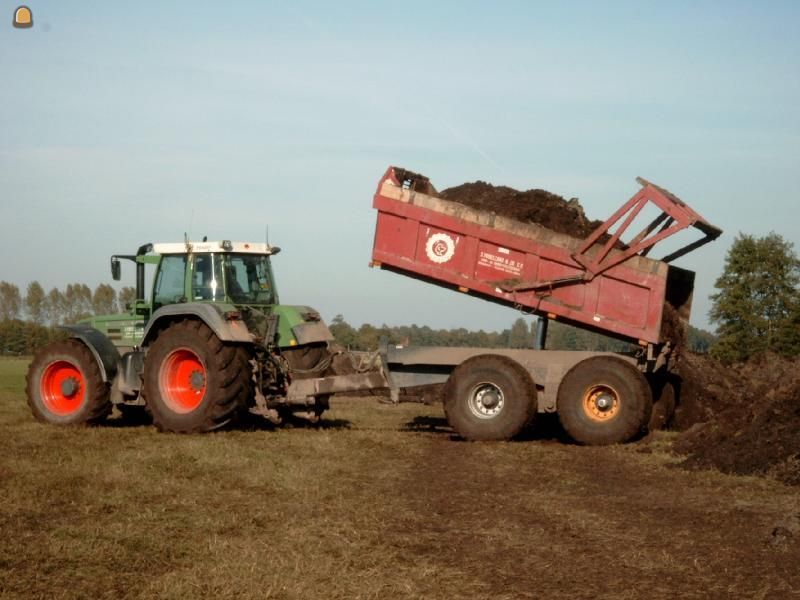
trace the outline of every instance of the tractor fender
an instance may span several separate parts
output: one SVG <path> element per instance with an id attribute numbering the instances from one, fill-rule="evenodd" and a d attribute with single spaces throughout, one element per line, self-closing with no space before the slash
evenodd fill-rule
<path id="1" fill-rule="evenodd" d="M 102 378 L 104 382 L 111 382 L 116 377 L 120 355 L 118 350 L 107 336 L 99 330 L 87 325 L 65 325 L 60 327 L 67 332 L 69 336 L 82 342 L 88 347 L 95 359 L 100 369 Z"/>
<path id="2" fill-rule="evenodd" d="M 244 322 L 238 316 L 238 312 L 233 305 L 225 305 L 202 303 L 179 303 L 161 307 L 154 312 L 145 329 L 142 341 L 142 346 L 147 346 L 152 342 L 158 331 L 170 322 L 189 317 L 197 318 L 209 326 L 221 341 L 230 342 L 253 342 L 253 338 Z M 225 316 L 227 312 L 236 313 L 237 317 L 232 319 Z"/>
<path id="3" fill-rule="evenodd" d="M 296 325 L 291 329 L 299 345 L 309 344 L 316 342 L 329 342 L 335 340 L 326 324 L 320 320 L 315 322 L 309 322 Z"/>

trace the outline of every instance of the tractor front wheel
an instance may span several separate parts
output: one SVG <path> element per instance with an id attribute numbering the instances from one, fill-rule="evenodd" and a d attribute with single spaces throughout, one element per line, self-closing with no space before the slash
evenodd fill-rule
<path id="1" fill-rule="evenodd" d="M 102 421 L 110 413 L 111 409 L 109 385 L 104 381 L 99 367 L 93 355 L 87 346 L 78 340 L 72 339 L 49 344 L 37 353 L 30 365 L 26 378 L 26 389 L 27 401 L 33 414 L 38 420 L 49 423 L 65 425 L 82 424 L 92 424 Z"/>
<path id="2" fill-rule="evenodd" d="M 235 420 L 245 409 L 252 392 L 252 376 L 248 353 L 243 346 L 223 343 L 207 325 L 197 320 L 183 320 L 171 324 L 160 333 L 147 352 L 144 369 L 144 392 L 146 404 L 156 426 L 159 430 L 185 433 L 210 431 L 224 426 Z"/>

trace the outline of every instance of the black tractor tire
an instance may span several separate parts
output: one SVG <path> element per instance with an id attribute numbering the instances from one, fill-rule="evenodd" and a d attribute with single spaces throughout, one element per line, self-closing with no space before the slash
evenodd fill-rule
<path id="1" fill-rule="evenodd" d="M 322 342 L 286 348 L 281 350 L 281 354 L 286 360 L 290 368 L 291 376 L 296 379 L 303 379 L 315 377 L 322 377 L 328 370 L 316 368 L 331 355 L 326 343 Z"/>
<path id="2" fill-rule="evenodd" d="M 62 425 L 95 424 L 104 420 L 111 413 L 110 388 L 108 383 L 103 381 L 101 370 L 91 350 L 83 343 L 77 340 L 70 339 L 49 344 L 37 353 L 30 364 L 26 377 L 26 392 L 28 404 L 35 418 L 43 422 Z"/>
<path id="3" fill-rule="evenodd" d="M 654 391 L 654 395 L 657 399 L 653 402 L 653 407 L 648 427 L 650 431 L 662 430 L 667 429 L 670 425 L 675 412 L 677 397 L 675 383 L 670 380 L 663 380 Z"/>
<path id="4" fill-rule="evenodd" d="M 652 393 L 649 385 L 643 374 L 633 365 L 619 358 L 608 356 L 597 356 L 583 360 L 569 370 L 563 379 L 558 390 L 557 407 L 559 419 L 565 430 L 576 442 L 587 445 L 607 445 L 626 442 L 645 430 L 649 422 L 652 408 Z"/>
<path id="5" fill-rule="evenodd" d="M 246 409 L 253 392 L 252 368 L 249 362 L 250 354 L 244 346 L 222 342 L 207 325 L 198 320 L 181 320 L 171 324 L 158 335 L 147 351 L 144 368 L 144 397 L 155 426 L 162 431 L 185 433 L 207 432 L 226 426 L 239 418 Z"/>
<path id="6" fill-rule="evenodd" d="M 532 422 L 536 414 L 536 387 L 529 373 L 519 364 L 507 357 L 495 355 L 479 355 L 464 361 L 452 372 L 443 390 L 444 408 L 448 422 L 461 437 L 471 441 L 509 440 L 515 437 Z"/>

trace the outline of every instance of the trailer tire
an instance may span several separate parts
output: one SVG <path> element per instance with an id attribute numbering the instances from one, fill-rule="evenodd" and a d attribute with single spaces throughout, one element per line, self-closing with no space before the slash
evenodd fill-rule
<path id="1" fill-rule="evenodd" d="M 507 440 L 513 438 L 532 422 L 536 414 L 536 388 L 530 375 L 520 364 L 509 358 L 497 355 L 479 355 L 464 361 L 452 372 L 443 390 L 444 408 L 449 423 L 461 437 L 473 441 Z"/>
<path id="2" fill-rule="evenodd" d="M 597 356 L 583 360 L 567 372 L 560 385 L 557 399 L 559 420 L 566 431 L 576 442 L 587 445 L 606 445 L 626 442 L 644 430 L 649 423 L 652 407 L 652 393 L 647 380 L 633 365 L 616 357 Z"/>
<path id="3" fill-rule="evenodd" d="M 95 424 L 105 419 L 111 411 L 109 383 L 103 381 L 100 368 L 93 354 L 85 344 L 74 339 L 49 344 L 41 349 L 35 356 L 30 365 L 26 377 L 26 393 L 28 405 L 36 419 L 43 422 L 63 425 L 86 424 Z"/>
<path id="4" fill-rule="evenodd" d="M 248 400 L 253 394 L 252 369 L 249 362 L 249 353 L 244 346 L 222 342 L 206 324 L 198 320 L 191 319 L 174 322 L 158 335 L 147 352 L 144 368 L 144 394 L 146 405 L 158 430 L 182 433 L 206 432 L 220 428 L 236 420 L 246 409 Z"/>

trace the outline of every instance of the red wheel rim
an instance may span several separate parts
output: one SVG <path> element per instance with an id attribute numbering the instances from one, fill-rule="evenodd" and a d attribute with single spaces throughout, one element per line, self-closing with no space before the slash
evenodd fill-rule
<path id="1" fill-rule="evenodd" d="M 82 407 L 85 397 L 85 378 L 79 369 L 73 364 L 64 360 L 58 360 L 48 365 L 45 369 L 40 382 L 41 395 L 45 408 L 55 415 L 66 416 L 76 413 Z"/>
<path id="2" fill-rule="evenodd" d="M 173 351 L 168 355 L 161 368 L 159 380 L 162 399 L 171 410 L 178 413 L 187 413 L 196 409 L 201 403 L 205 395 L 207 371 L 199 356 L 189 349 L 181 348 Z"/>

